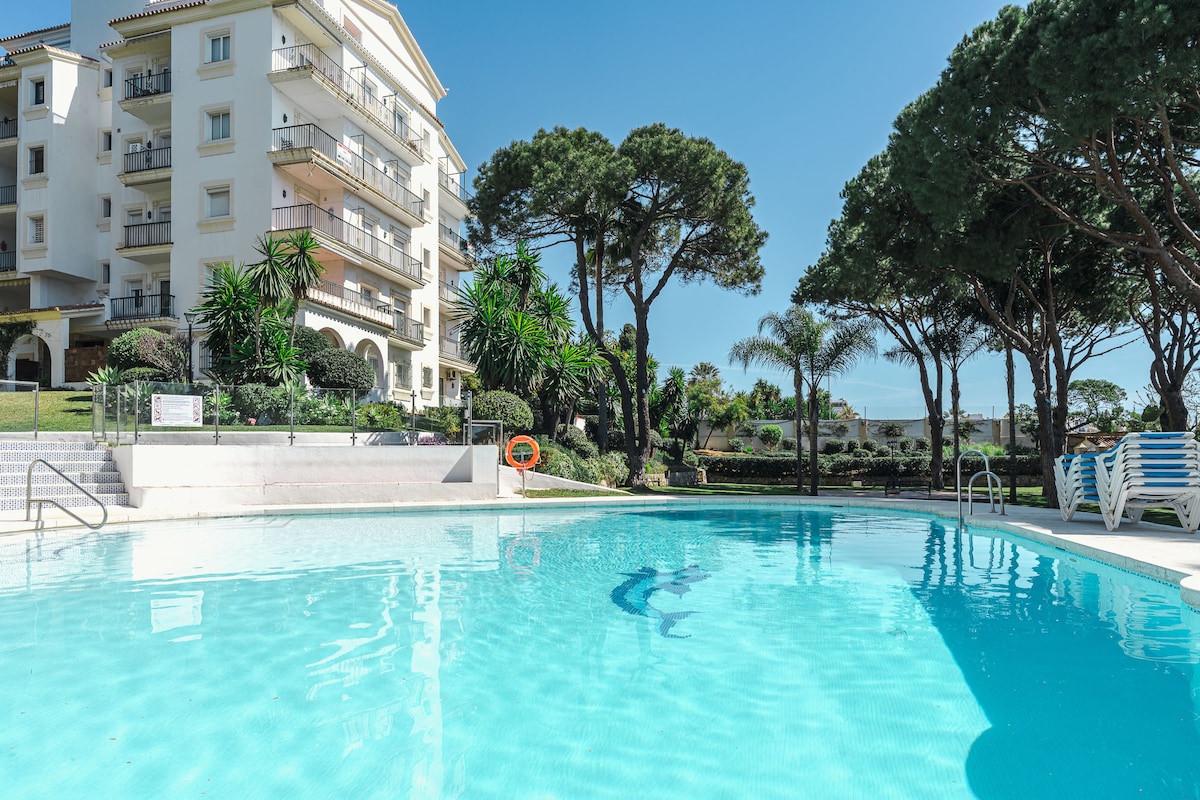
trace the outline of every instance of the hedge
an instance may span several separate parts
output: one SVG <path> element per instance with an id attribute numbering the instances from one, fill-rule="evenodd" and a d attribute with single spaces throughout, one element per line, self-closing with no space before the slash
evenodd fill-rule
<path id="1" fill-rule="evenodd" d="M 864 475 L 906 477 L 928 476 L 930 472 L 930 456 L 926 454 L 887 456 L 864 455 L 858 454 L 818 455 L 818 468 L 821 476 L 850 478 Z M 796 477 L 796 458 L 781 458 L 761 454 L 743 455 L 700 455 L 700 465 L 711 474 L 727 478 L 782 479 Z M 1017 456 L 1017 475 L 1041 475 L 1041 466 L 1038 456 Z M 983 468 L 982 459 L 972 456 L 963 459 L 964 480 Z M 1008 457 L 991 460 L 991 469 L 1001 475 L 1007 475 Z M 802 461 L 802 475 L 808 475 L 808 458 L 806 454 Z M 952 477 L 954 466 L 948 459 L 944 470 Z"/>

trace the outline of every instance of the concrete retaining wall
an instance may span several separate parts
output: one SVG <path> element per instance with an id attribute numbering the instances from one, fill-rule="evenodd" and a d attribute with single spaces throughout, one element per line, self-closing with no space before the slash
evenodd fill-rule
<path id="1" fill-rule="evenodd" d="M 233 447 L 206 447 L 138 444 L 113 448 L 113 458 L 126 484 L 132 506 L 147 508 L 178 508 L 209 506 L 334 503 L 380 503 L 495 499 L 499 490 L 497 472 L 498 450 L 495 446 L 381 447 L 321 446 L 291 447 L 248 445 Z"/>

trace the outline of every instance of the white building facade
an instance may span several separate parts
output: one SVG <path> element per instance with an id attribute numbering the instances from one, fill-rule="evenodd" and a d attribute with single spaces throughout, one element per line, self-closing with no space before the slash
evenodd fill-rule
<path id="1" fill-rule="evenodd" d="M 0 322 L 32 318 L 37 330 L 10 354 L 9 376 L 57 385 L 79 383 L 103 362 L 104 345 L 133 326 L 186 331 L 185 313 L 197 305 L 215 263 L 255 261 L 254 243 L 262 235 L 309 229 L 319 242 L 323 281 L 301 306 L 301 322 L 367 359 L 376 373 L 375 399 L 422 407 L 458 402 L 462 375 L 473 369 L 460 355 L 452 307 L 461 278 L 474 268 L 460 233 L 467 214 L 462 161 L 436 115 L 436 103 L 447 94 L 393 4 L 379 0 L 204 0 L 142 3 L 137 0 L 72 0 L 72 23 L 0 40 L 8 55 L 0 69 Z"/>

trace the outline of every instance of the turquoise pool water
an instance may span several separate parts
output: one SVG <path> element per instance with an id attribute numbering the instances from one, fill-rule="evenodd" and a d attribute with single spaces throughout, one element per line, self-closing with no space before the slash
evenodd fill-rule
<path id="1" fill-rule="evenodd" d="M 1200 797 L 1200 614 L 1181 606 L 1177 589 L 979 529 L 963 533 L 922 515 L 774 504 L 599 510 L 573 508 L 504 512 L 294 517 L 161 524 L 120 532 L 0 540 L 0 797 L 176 798 L 619 797 L 722 798 L 1069 798 Z"/>

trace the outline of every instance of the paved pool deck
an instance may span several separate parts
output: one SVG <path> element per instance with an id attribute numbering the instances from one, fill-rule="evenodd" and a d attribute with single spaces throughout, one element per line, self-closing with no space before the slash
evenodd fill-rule
<path id="1" fill-rule="evenodd" d="M 1150 523 L 1122 524 L 1117 532 L 1108 533 L 1099 514 L 1077 513 L 1072 521 L 1064 521 L 1057 510 L 1007 506 L 1005 516 L 989 512 L 986 504 L 975 503 L 975 514 L 965 518 L 968 525 L 1003 530 L 1070 553 L 1088 557 L 1132 572 L 1180 586 L 1182 599 L 1200 612 L 1200 534 L 1187 534 L 1178 528 Z M 929 513 L 957 522 L 957 504 L 950 498 L 881 497 L 876 493 L 847 490 L 827 490 L 818 497 L 769 497 L 641 495 L 587 498 L 539 499 L 504 498 L 466 503 L 331 504 L 275 506 L 236 506 L 170 511 L 120 507 L 109 507 L 108 526 L 121 526 L 168 520 L 290 514 L 391 513 L 404 511 L 602 505 L 643 506 L 725 504 L 786 503 L 883 508 Z M 32 528 L 24 512 L 0 511 L 0 535 L 28 535 Z M 45 529 L 78 527 L 78 522 L 61 512 L 47 508 L 44 515 Z M 85 519 L 98 520 L 95 510 L 85 509 L 80 512 Z"/>

